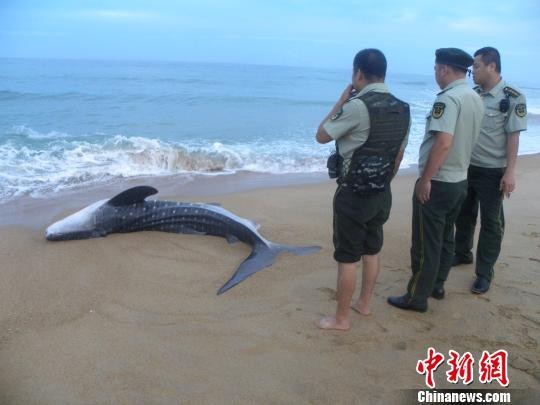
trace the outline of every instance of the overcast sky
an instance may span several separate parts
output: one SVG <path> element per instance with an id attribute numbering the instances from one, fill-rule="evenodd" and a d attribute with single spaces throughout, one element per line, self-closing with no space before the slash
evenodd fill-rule
<path id="1" fill-rule="evenodd" d="M 434 49 L 441 47 L 459 47 L 471 53 L 486 45 L 495 46 L 501 51 L 503 62 L 503 75 L 509 79 L 537 83 L 540 63 L 540 0 L 472 1 L 457 0 L 444 2 L 424 0 L 393 1 L 329 0 L 122 0 L 0 0 L 0 57 L 37 57 L 58 58 L 160 60 L 245 63 L 321 67 L 350 67 L 355 52 L 366 47 L 376 47 L 386 53 L 390 72 L 433 74 Z"/>

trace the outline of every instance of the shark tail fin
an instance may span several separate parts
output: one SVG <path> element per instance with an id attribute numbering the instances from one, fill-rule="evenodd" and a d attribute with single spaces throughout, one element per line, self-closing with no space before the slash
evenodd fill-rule
<path id="1" fill-rule="evenodd" d="M 306 255 L 320 250 L 320 246 L 315 246 L 299 247 L 295 246 L 269 243 L 271 245 L 261 244 L 256 244 L 249 257 L 244 260 L 230 279 L 218 290 L 217 294 L 220 295 L 241 282 L 248 277 L 261 270 L 272 265 L 275 261 L 278 255 L 284 252 L 288 252 L 297 255 Z"/>

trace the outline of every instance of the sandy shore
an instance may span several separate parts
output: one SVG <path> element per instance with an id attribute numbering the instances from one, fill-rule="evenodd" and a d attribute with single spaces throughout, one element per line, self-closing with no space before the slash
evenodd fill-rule
<path id="1" fill-rule="evenodd" d="M 540 187 L 540 155 L 521 157 L 517 174 L 518 189 L 505 204 L 507 223 L 504 245 L 490 293 L 478 297 L 468 292 L 475 272 L 472 265 L 455 268 L 450 275 L 444 301 L 430 300 L 427 314 L 408 313 L 389 306 L 385 297 L 403 293 L 409 276 L 410 200 L 415 175 L 400 175 L 393 184 L 394 208 L 386 229 L 381 270 L 370 317 L 352 314 L 353 328 L 347 333 L 319 331 L 313 321 L 335 310 L 336 267 L 331 255 L 331 202 L 335 185 L 319 178 L 307 184 L 284 187 L 266 187 L 229 193 L 224 189 L 202 187 L 176 193 L 172 184 L 159 198 L 222 203 L 228 210 L 261 223 L 261 233 L 272 241 L 294 244 L 319 244 L 323 251 L 303 258 L 284 254 L 277 262 L 221 296 L 214 294 L 251 250 L 244 244 L 229 244 L 221 238 L 148 232 L 107 236 L 100 239 L 54 243 L 45 241 L 42 233 L 47 224 L 104 196 L 107 190 L 97 189 L 75 199 L 25 201 L 21 204 L 0 206 L 0 320 L 0 404 L 130 404 L 229 403 L 338 404 L 407 403 L 412 389 L 425 388 L 424 377 L 415 373 L 416 362 L 424 358 L 430 345 L 447 356 L 449 348 L 461 353 L 470 351 L 475 357 L 475 371 L 483 351 L 508 350 L 510 387 L 516 403 L 535 403 L 540 393 Z M 446 365 L 435 373 L 437 388 L 464 388 L 446 383 Z M 501 388 L 497 382 L 487 387 L 479 383 L 476 370 L 474 383 L 467 388 Z"/>

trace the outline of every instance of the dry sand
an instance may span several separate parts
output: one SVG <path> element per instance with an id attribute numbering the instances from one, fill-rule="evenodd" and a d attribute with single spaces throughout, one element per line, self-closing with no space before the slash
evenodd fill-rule
<path id="1" fill-rule="evenodd" d="M 414 175 L 400 175 L 393 184 L 394 207 L 386 229 L 380 274 L 370 316 L 351 314 L 353 325 L 349 333 L 322 331 L 314 327 L 314 321 L 335 310 L 336 266 L 331 254 L 331 202 L 335 185 L 329 181 L 291 187 L 269 187 L 226 194 L 196 193 L 188 198 L 170 187 L 168 198 L 219 203 L 239 215 L 260 222 L 263 236 L 280 243 L 322 245 L 322 252 L 302 257 L 283 254 L 272 267 L 261 271 L 220 297 L 215 293 L 251 250 L 244 244 L 229 244 L 221 238 L 151 232 L 112 235 L 99 239 L 53 243 L 43 240 L 43 230 L 49 223 L 102 197 L 103 189 L 80 193 L 77 206 L 44 200 L 26 204 L 0 206 L 4 223 L 0 230 L 0 404 L 148 404 L 205 403 L 291 404 L 318 403 L 337 404 L 408 403 L 413 389 L 425 388 L 424 378 L 415 372 L 417 360 L 424 359 L 430 346 L 447 355 L 449 349 L 474 354 L 476 369 L 482 351 L 508 350 L 509 354 L 509 376 L 514 398 L 536 403 L 540 393 L 540 203 L 540 156 L 522 157 L 519 162 L 516 193 L 506 202 L 507 230 L 492 289 L 483 297 L 468 292 L 474 275 L 473 264 L 453 269 L 446 286 L 448 296 L 442 301 L 430 300 L 427 314 L 400 311 L 386 304 L 386 296 L 404 293 L 409 276 L 410 206 Z M 464 388 L 445 382 L 446 365 L 435 373 L 437 388 Z M 501 388 L 496 381 L 490 387 L 481 384 L 475 371 L 475 382 L 467 388 Z"/>

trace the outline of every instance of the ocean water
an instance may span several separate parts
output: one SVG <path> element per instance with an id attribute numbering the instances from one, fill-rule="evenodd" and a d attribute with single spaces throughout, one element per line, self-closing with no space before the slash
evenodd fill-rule
<path id="1" fill-rule="evenodd" d="M 333 145 L 322 146 L 313 141 L 316 129 L 350 80 L 350 70 L 221 64 L 203 64 L 172 62 L 125 62 L 13 59 L 0 59 L 0 203 L 25 195 L 41 197 L 66 189 L 139 176 L 194 175 L 224 175 L 242 171 L 277 173 L 323 172 Z M 438 89 L 432 75 L 407 75 L 390 73 L 387 82 L 392 92 L 398 97 L 410 103 L 412 110 L 412 129 L 402 168 L 416 164 L 426 118 Z M 529 130 L 521 135 L 520 154 L 540 152 L 540 87 L 513 80 L 525 93 L 528 100 Z"/>

